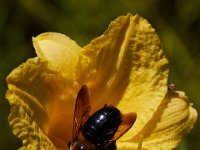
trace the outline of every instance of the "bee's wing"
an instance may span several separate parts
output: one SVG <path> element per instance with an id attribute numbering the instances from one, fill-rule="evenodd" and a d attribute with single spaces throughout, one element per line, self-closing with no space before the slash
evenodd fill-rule
<path id="1" fill-rule="evenodd" d="M 75 140 L 76 142 L 78 138 L 81 130 L 81 126 L 86 122 L 89 116 L 89 113 L 91 108 L 90 104 L 89 93 L 88 89 L 86 85 L 83 85 L 79 91 L 77 96 L 76 101 L 74 113 L 73 127 L 73 131 L 72 135 L 73 139 L 72 139 L 74 143 Z"/>
<path id="2" fill-rule="evenodd" d="M 115 134 L 113 138 L 112 137 L 112 142 L 116 141 L 118 139 L 123 135 L 131 128 L 135 121 L 137 117 L 136 113 L 130 113 L 122 115 L 122 121 L 119 127 L 118 128 L 118 129 Z"/>

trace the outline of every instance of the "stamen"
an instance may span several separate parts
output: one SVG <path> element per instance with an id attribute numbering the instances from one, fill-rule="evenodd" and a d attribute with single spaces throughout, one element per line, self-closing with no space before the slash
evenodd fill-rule
<path id="1" fill-rule="evenodd" d="M 137 150 L 141 150 L 142 148 L 142 144 L 144 136 L 141 134 L 140 137 L 138 145 Z"/>

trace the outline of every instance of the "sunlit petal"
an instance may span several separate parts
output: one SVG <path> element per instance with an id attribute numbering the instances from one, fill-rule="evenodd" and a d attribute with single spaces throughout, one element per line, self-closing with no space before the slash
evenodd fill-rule
<path id="1" fill-rule="evenodd" d="M 38 104 L 34 103 L 34 99 L 29 95 L 26 95 L 22 90 L 18 89 L 13 86 L 14 87 L 10 87 L 10 89 L 7 93 L 7 97 L 11 106 L 11 108 L 9 118 L 9 123 L 13 130 L 13 132 L 17 137 L 21 138 L 23 142 L 23 146 L 22 149 L 49 149 L 54 150 L 55 148 L 51 141 L 49 139 L 44 133 L 39 126 L 39 124 L 36 119 L 35 115 L 40 115 L 40 116 L 39 120 L 43 118 L 44 120 L 42 121 L 46 120 L 47 117 L 43 110 Z M 33 107 L 35 109 L 31 109 L 30 104 Z M 37 111 L 37 113 L 34 112 Z"/>
<path id="2" fill-rule="evenodd" d="M 168 77 L 167 61 L 163 54 L 162 48 L 158 36 L 153 28 L 146 20 L 139 16 L 126 15 L 128 16 L 121 16 L 110 24 L 106 32 L 101 36 L 91 41 L 91 43 L 84 47 L 79 60 L 81 66 L 78 73 L 80 73 L 78 81 L 81 84 L 86 84 L 90 86 L 92 104 L 94 111 L 106 104 L 116 105 L 123 113 L 132 112 L 136 112 L 138 117 L 133 127 L 122 139 L 129 139 L 141 130 L 145 124 L 145 123 L 149 121 L 167 92 L 167 75 Z"/>
<path id="3" fill-rule="evenodd" d="M 193 109 L 187 98 L 183 92 L 168 92 L 168 93 L 151 120 L 150 121 L 143 129 L 141 133 L 137 133 L 139 134 L 143 134 L 144 138 L 144 139 L 143 143 L 144 147 L 148 147 L 150 149 L 156 148 L 158 149 L 169 150 L 175 148 L 180 142 L 184 135 L 185 135 L 192 129 L 197 118 L 197 113 L 195 109 Z"/>
<path id="4" fill-rule="evenodd" d="M 182 138 L 192 129 L 197 118 L 197 114 L 196 110 L 192 107 L 187 98 L 183 92 L 168 92 L 168 93 L 165 98 L 162 102 L 153 116 L 153 117 L 145 126 L 142 131 L 138 133 L 139 134 L 132 139 L 132 140 L 124 142 L 119 142 L 118 144 L 120 149 L 121 146 L 123 150 L 125 146 L 126 148 L 125 149 L 131 148 L 136 149 L 140 142 L 142 146 L 142 150 L 146 150 L 146 149 L 150 150 L 154 149 L 155 150 L 170 150 L 176 147 L 180 144 Z"/>
<path id="5" fill-rule="evenodd" d="M 63 73 L 67 73 L 65 74 L 71 75 L 75 72 L 77 59 L 78 59 L 78 55 L 81 49 L 81 48 L 76 42 L 72 40 L 68 37 L 63 34 L 50 32 L 49 32 L 38 35 L 37 37 L 33 38 L 33 44 L 37 54 L 39 58 L 40 58 L 49 62 L 49 65 L 55 70 L 61 71 Z"/>
<path id="6" fill-rule="evenodd" d="M 72 128 L 73 108 L 77 88 L 74 82 L 61 74 L 55 71 L 51 70 L 48 66 L 48 62 L 35 58 L 33 59 L 30 59 L 25 63 L 21 65 L 17 68 L 7 77 L 7 81 L 9 89 L 7 93 L 7 98 L 11 105 L 11 110 L 9 121 L 11 125 L 14 129 L 14 133 L 19 137 L 25 141 L 29 138 L 29 132 L 31 133 L 28 127 L 29 120 L 31 125 L 31 120 L 25 117 L 27 112 L 28 115 L 30 110 L 31 114 L 32 113 L 30 117 L 35 121 L 35 125 L 37 125 L 38 130 L 48 136 L 57 147 L 64 145 L 66 148 L 66 143 L 70 140 L 71 136 Z M 19 126 L 20 121 L 26 121 L 27 125 L 23 128 L 27 134 L 27 136 L 22 136 L 16 133 L 16 131 L 20 132 L 23 126 Z M 23 110 L 24 114 L 18 116 L 15 111 L 17 111 L 21 103 L 25 105 L 27 109 Z M 34 137 L 37 139 L 36 133 Z M 31 132 L 35 132 L 34 130 Z"/>

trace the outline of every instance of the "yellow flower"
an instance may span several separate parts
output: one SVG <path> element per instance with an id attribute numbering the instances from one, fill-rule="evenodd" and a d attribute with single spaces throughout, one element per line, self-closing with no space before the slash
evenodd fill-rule
<path id="1" fill-rule="evenodd" d="M 141 148 L 143 150 L 168 150 L 172 149 L 178 145 L 185 134 L 186 134 L 192 129 L 197 117 L 197 112 L 192 107 L 184 93 L 180 91 L 169 91 L 167 85 L 168 72 L 167 61 L 163 53 L 159 38 L 150 24 L 140 16 L 128 14 L 127 16 L 121 16 L 111 23 L 105 33 L 99 37 L 92 40 L 89 44 L 82 48 L 74 41 L 62 34 L 56 33 L 44 33 L 32 39 L 38 57 L 28 59 L 27 62 L 14 69 L 7 78 L 8 89 L 6 96 L 11 106 L 9 118 L 9 122 L 14 134 L 23 141 L 23 145 L 22 149 L 59 149 L 66 150 L 68 141 L 71 139 L 74 107 L 75 101 L 78 91 L 82 85 L 86 84 L 89 88 L 92 108 L 92 113 L 101 108 L 106 104 L 116 106 L 122 113 L 137 112 L 137 119 L 135 123 L 129 131 L 117 141 L 117 146 L 118 150 L 132 150 Z"/>

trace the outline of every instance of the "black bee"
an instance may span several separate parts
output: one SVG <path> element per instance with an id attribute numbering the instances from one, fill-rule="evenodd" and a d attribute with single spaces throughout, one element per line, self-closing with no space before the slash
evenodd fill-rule
<path id="1" fill-rule="evenodd" d="M 77 96 L 76 101 L 74 115 L 73 127 L 72 140 L 69 144 L 68 147 L 69 145 L 70 150 L 116 150 L 115 141 L 123 135 L 131 128 L 134 123 L 136 119 L 136 113 L 131 113 L 124 115 L 122 115 L 120 111 L 116 108 L 112 106 L 109 106 L 105 105 L 104 107 L 97 111 L 91 116 L 89 116 L 90 111 L 91 109 L 88 89 L 86 85 L 84 85 L 80 90 Z"/>

